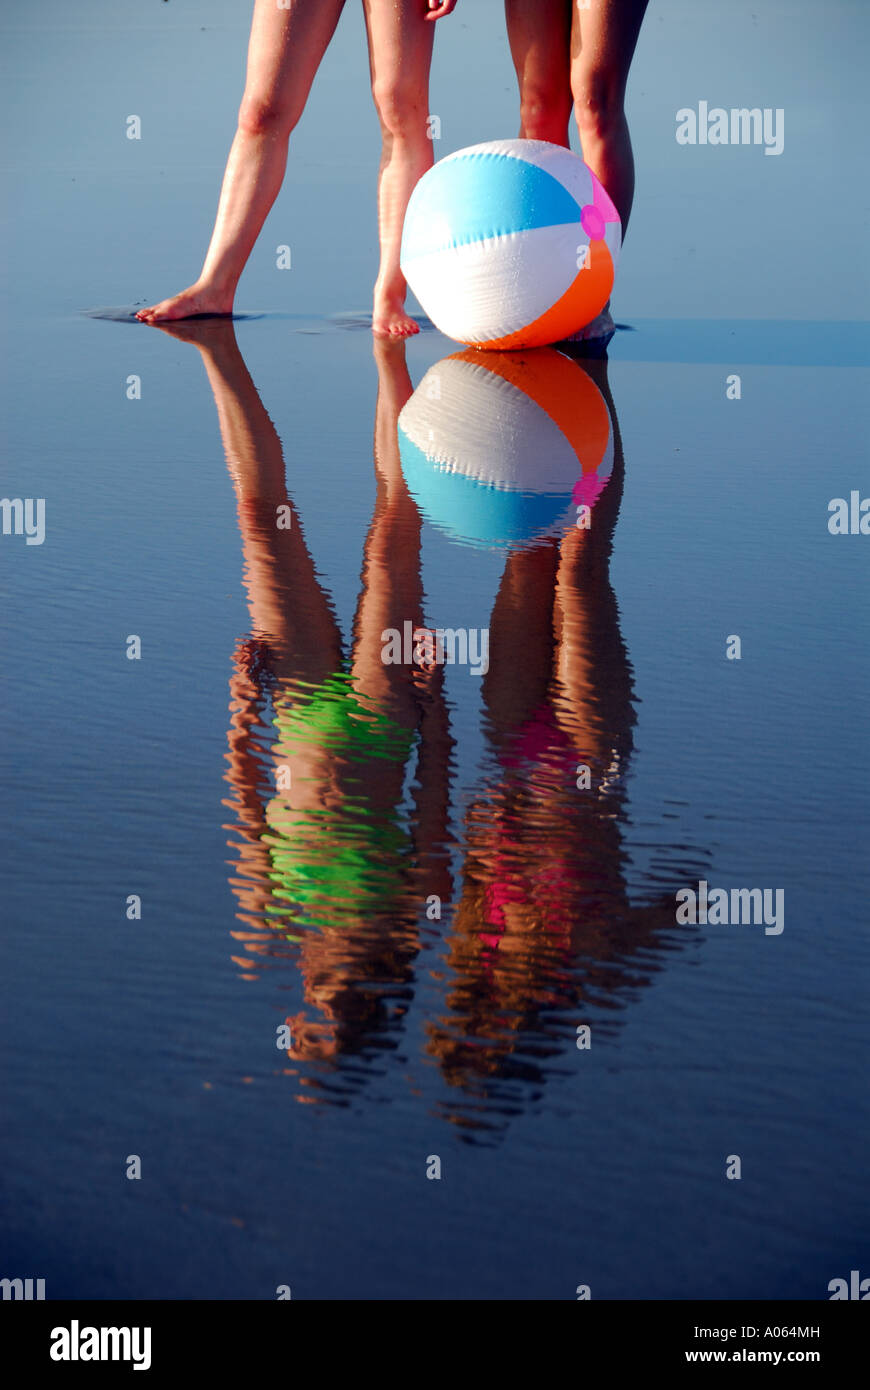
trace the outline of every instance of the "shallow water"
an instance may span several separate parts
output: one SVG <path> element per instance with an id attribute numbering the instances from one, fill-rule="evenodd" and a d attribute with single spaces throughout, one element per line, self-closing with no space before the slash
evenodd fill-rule
<path id="1" fill-rule="evenodd" d="M 44 134 L 39 167 L 7 178 L 30 236 L 14 239 L 6 349 L 7 495 L 45 498 L 44 544 L 3 535 L 4 910 L 3 1243 L 3 1274 L 46 1278 L 48 1298 L 269 1298 L 286 1282 L 296 1298 L 571 1298 L 581 1282 L 598 1298 L 817 1298 L 866 1256 L 866 863 L 866 537 L 829 534 L 829 501 L 866 487 L 868 327 L 841 270 L 789 321 L 781 283 L 755 319 L 716 274 L 689 319 L 676 267 L 654 294 L 637 210 L 607 363 L 558 352 L 468 355 L 429 326 L 403 350 L 374 350 L 363 303 L 366 247 L 310 271 L 293 303 L 264 260 L 252 264 L 235 321 L 202 320 L 162 333 L 130 321 L 136 303 L 172 283 L 201 222 L 185 211 L 171 244 L 146 235 L 177 199 L 210 218 L 215 172 L 192 187 L 101 171 L 101 146 L 87 175 Z M 784 927 L 676 923 L 675 894 L 699 884 L 784 890 Z M 384 664 L 383 631 L 463 629 L 489 661 Z M 359 37 L 349 15 L 322 85 L 331 92 Z M 104 61 L 133 40 L 92 4 Z M 76 47 L 88 79 L 87 14 L 39 62 Z M 62 206 L 70 249 L 62 268 L 44 253 Z M 212 51 L 230 84 L 241 40 L 232 28 Z M 64 162 L 89 193 L 74 205 L 47 166 Z M 310 206 L 324 176 L 301 157 L 295 186 Z M 654 74 L 652 35 L 633 78 L 639 99 Z M 166 42 L 155 24 L 134 61 L 145 66 Z M 641 129 L 639 168 L 665 157 Z M 351 148 L 344 186 L 368 193 Z M 130 1154 L 142 1157 L 142 1181 L 124 1178 Z M 725 1179 L 727 1156 L 741 1156 L 741 1181 Z M 482 43 L 479 10 L 461 40 Z M 35 36 L 17 35 L 35 73 Z M 96 236 L 114 227 L 102 264 Z"/>

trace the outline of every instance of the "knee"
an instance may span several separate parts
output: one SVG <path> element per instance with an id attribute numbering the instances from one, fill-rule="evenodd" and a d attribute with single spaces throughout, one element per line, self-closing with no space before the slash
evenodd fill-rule
<path id="1" fill-rule="evenodd" d="M 521 125 L 525 138 L 551 140 L 565 139 L 571 113 L 572 101 L 570 90 L 566 90 L 563 96 L 555 95 L 552 89 L 547 87 L 534 88 L 526 86 L 521 95 L 520 109 Z"/>
<path id="2" fill-rule="evenodd" d="M 373 84 L 373 98 L 378 117 L 384 134 L 401 139 L 425 139 L 427 135 L 427 113 L 420 98 L 419 89 L 400 80 L 383 81 Z"/>
<path id="3" fill-rule="evenodd" d="M 282 103 L 253 94 L 245 93 L 239 110 L 238 125 L 240 130 L 250 135 L 288 135 L 298 120 L 298 115 Z"/>
<path id="4" fill-rule="evenodd" d="M 578 76 L 572 83 L 574 110 L 581 141 L 584 134 L 599 138 L 606 138 L 624 122 L 623 90 L 607 73 L 593 71 Z"/>

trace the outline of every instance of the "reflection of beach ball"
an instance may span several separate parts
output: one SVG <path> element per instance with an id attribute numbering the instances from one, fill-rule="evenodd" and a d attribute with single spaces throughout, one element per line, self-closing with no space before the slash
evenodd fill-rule
<path id="1" fill-rule="evenodd" d="M 443 158 L 420 179 L 412 194 L 405 219 L 401 253 L 401 270 L 426 313 L 444 334 L 469 345 L 501 349 L 548 345 L 570 336 L 591 321 L 603 309 L 611 290 L 621 242 L 621 225 L 616 209 L 599 181 L 576 153 L 545 141 L 505 140 L 474 145 Z"/>
<path id="2" fill-rule="evenodd" d="M 517 544 L 558 533 L 577 523 L 580 508 L 592 508 L 610 476 L 613 459 L 613 439 L 610 418 L 603 396 L 582 366 L 556 349 L 536 349 L 521 354 L 467 350 L 444 359 L 430 368 L 400 413 L 397 430 L 404 477 L 424 516 L 452 537 L 476 545 L 495 547 Z"/>

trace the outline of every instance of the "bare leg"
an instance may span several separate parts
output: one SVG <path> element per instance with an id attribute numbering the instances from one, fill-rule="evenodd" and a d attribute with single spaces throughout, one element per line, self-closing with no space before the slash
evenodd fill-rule
<path id="1" fill-rule="evenodd" d="M 381 260 L 374 292 L 373 331 L 379 335 L 405 337 L 418 331 L 418 324 L 403 310 L 407 287 L 399 265 L 403 221 L 409 198 L 417 181 L 433 162 L 433 147 L 427 131 L 429 73 L 435 25 L 426 21 L 423 0 L 363 0 L 367 27 L 373 96 L 382 132 L 382 150 L 378 189 L 378 211 Z"/>
<path id="2" fill-rule="evenodd" d="M 188 289 L 136 314 L 148 323 L 206 313 L 231 314 L 237 285 L 251 251 L 283 182 L 290 133 L 301 117 L 316 71 L 332 36 L 346 0 L 290 0 L 290 8 L 279 8 L 274 0 L 256 0 L 249 46 L 245 91 L 239 113 L 238 129 L 227 162 L 214 229 L 200 276 Z"/>
<path id="3" fill-rule="evenodd" d="M 624 103 L 628 74 L 648 0 L 593 0 L 590 8 L 581 10 L 575 0 L 571 40 L 571 85 L 575 112 L 584 160 L 603 184 L 619 212 L 624 240 L 634 195 L 634 162 Z M 608 301 L 601 313 L 575 337 L 588 340 L 610 336 L 615 328 Z"/>
<path id="4" fill-rule="evenodd" d="M 518 82 L 520 101 L 520 138 L 545 140 L 569 147 L 568 126 L 572 108 L 570 81 L 570 42 L 572 19 L 572 0 L 504 0 L 508 37 Z"/>
<path id="5" fill-rule="evenodd" d="M 648 0 L 593 0 L 589 9 L 580 9 L 575 0 L 571 42 L 571 86 L 575 112 L 584 160 L 603 184 L 619 212 L 624 237 L 632 205 L 634 190 L 634 161 L 624 106 L 625 92 L 629 70 Z"/>
<path id="6" fill-rule="evenodd" d="M 521 112 L 520 138 L 539 138 L 568 147 L 567 123 L 572 101 L 585 161 L 607 189 L 620 214 L 624 237 L 634 193 L 634 164 L 623 104 L 628 73 L 648 0 L 593 0 L 589 8 L 581 8 L 578 0 L 505 0 L 508 34 L 519 85 Z M 608 303 L 599 315 L 575 337 L 583 339 L 605 337 L 615 330 Z"/>

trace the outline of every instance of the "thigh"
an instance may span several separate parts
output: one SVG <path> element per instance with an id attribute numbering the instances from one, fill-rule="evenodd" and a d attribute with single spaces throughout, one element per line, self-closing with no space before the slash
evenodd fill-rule
<path id="1" fill-rule="evenodd" d="M 525 83 L 535 90 L 547 89 L 555 97 L 568 90 L 570 69 L 570 47 L 573 0 L 505 0 L 505 12 L 509 44 L 521 91 Z"/>
<path id="2" fill-rule="evenodd" d="M 573 18 L 571 38 L 571 60 L 572 82 L 576 85 L 577 74 L 594 72 L 604 75 L 621 96 L 624 92 L 630 67 L 648 0 L 593 0 L 589 8 L 582 8 L 577 0 L 573 0 Z"/>
<path id="3" fill-rule="evenodd" d="M 288 8 L 280 8 L 276 0 L 255 0 L 248 54 L 245 95 L 285 115 L 291 111 L 298 117 L 306 100 L 319 65 L 331 39 L 346 0 L 289 0 Z"/>
<path id="4" fill-rule="evenodd" d="M 372 88 L 376 98 L 401 92 L 408 98 L 418 93 L 424 103 L 428 98 L 429 72 L 436 24 L 425 19 L 425 0 L 362 0 L 367 30 Z"/>

